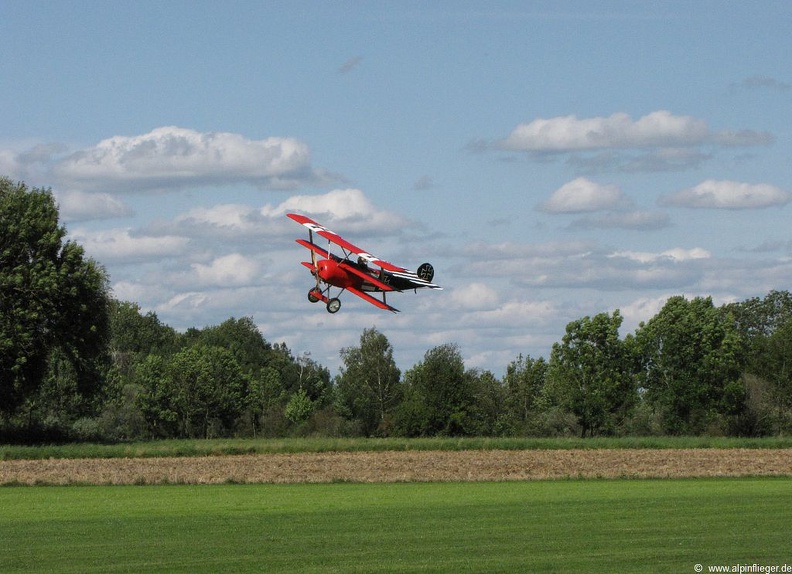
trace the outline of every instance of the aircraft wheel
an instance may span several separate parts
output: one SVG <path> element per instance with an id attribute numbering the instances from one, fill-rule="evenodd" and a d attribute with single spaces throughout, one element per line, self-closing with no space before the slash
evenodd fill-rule
<path id="1" fill-rule="evenodd" d="M 308 299 L 311 303 L 315 303 L 319 301 L 320 299 L 317 295 L 317 294 L 315 289 L 311 289 L 308 293 Z"/>
<path id="2" fill-rule="evenodd" d="M 340 309 L 341 305 L 341 301 L 337 298 L 331 298 L 327 303 L 327 311 L 330 313 L 336 313 Z"/>

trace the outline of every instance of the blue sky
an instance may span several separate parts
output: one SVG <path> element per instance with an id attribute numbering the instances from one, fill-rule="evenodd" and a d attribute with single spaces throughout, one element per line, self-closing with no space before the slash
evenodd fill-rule
<path id="1" fill-rule="evenodd" d="M 357 344 L 364 328 L 376 327 L 391 340 L 400 369 L 409 369 L 437 344 L 458 343 L 468 367 L 492 370 L 498 377 L 518 354 L 547 357 L 571 320 L 620 309 L 624 335 L 655 314 L 670 295 L 711 295 L 718 304 L 791 288 L 792 236 L 789 223 L 792 180 L 792 9 L 788 2 L 146 2 L 0 1 L 0 174 L 54 190 L 70 236 L 107 268 L 116 298 L 135 301 L 177 329 L 217 324 L 230 317 L 251 316 L 269 342 L 282 342 L 337 372 L 340 348 Z M 298 263 L 309 256 L 294 240 L 305 231 L 283 214 L 300 210 L 379 257 L 410 268 L 430 260 L 444 289 L 389 297 L 402 314 L 383 312 L 348 294 L 336 316 L 306 301 L 312 278 Z"/>

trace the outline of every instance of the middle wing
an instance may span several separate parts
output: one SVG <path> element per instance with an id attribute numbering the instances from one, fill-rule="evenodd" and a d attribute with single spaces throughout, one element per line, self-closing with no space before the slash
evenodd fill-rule
<path id="1" fill-rule="evenodd" d="M 406 269 L 380 259 L 370 254 L 358 247 L 350 243 L 334 232 L 324 227 L 310 218 L 304 215 L 289 213 L 287 216 L 328 240 L 336 244 L 347 251 L 356 254 L 367 262 L 378 266 L 388 271 L 395 272 L 409 272 Z"/>

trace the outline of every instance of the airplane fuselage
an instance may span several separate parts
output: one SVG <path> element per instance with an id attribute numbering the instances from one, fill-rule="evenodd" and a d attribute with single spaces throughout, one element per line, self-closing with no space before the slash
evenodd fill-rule
<path id="1" fill-rule="evenodd" d="M 355 268 L 379 282 L 392 287 L 396 292 L 414 287 L 408 280 L 399 278 L 384 270 L 373 270 L 363 263 L 356 263 L 348 259 L 337 261 L 333 259 L 319 259 L 316 264 L 316 272 L 321 280 L 328 284 L 342 289 L 353 288 L 371 292 L 379 292 L 385 290 L 367 281 L 359 275 L 351 272 L 344 268 L 341 263 Z"/>

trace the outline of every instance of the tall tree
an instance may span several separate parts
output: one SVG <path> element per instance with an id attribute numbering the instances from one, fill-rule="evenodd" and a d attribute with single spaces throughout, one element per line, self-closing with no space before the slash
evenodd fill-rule
<path id="1" fill-rule="evenodd" d="M 66 230 L 58 223 L 58 210 L 50 190 L 29 188 L 23 183 L 15 184 L 5 177 L 0 179 L 0 412 L 13 413 L 40 389 L 53 354 L 57 350 L 57 361 L 68 361 L 73 369 L 77 392 L 86 399 L 101 389 L 101 374 L 109 337 L 108 308 L 108 281 L 105 271 L 94 261 L 85 257 L 83 248 L 74 242 L 65 240 Z"/>
<path id="2" fill-rule="evenodd" d="M 636 331 L 634 344 L 641 361 L 639 383 L 646 392 L 646 398 L 662 415 L 666 432 L 673 434 L 698 434 L 706 431 L 709 425 L 718 423 L 717 419 L 739 414 L 743 406 L 743 389 L 740 379 L 744 363 L 744 340 L 737 331 L 731 314 L 714 306 L 710 297 L 688 300 L 680 295 L 669 299 L 659 313 Z"/>
<path id="3" fill-rule="evenodd" d="M 515 430 L 524 429 L 537 409 L 537 402 L 544 387 L 548 365 L 544 358 L 534 359 L 528 356 L 519 355 L 517 359 L 509 364 L 504 379 L 505 405 L 507 416 Z"/>
<path id="4" fill-rule="evenodd" d="M 271 346 L 264 338 L 251 317 L 245 317 L 238 319 L 232 317 L 219 325 L 205 328 L 196 335 L 201 342 L 209 346 L 218 346 L 223 347 L 231 351 L 242 369 L 251 377 L 256 376 L 267 365 Z"/>
<path id="5" fill-rule="evenodd" d="M 386 336 L 375 329 L 365 329 L 360 338 L 360 346 L 343 348 L 340 353 L 344 366 L 338 379 L 338 389 L 339 401 L 349 416 L 360 424 L 362 433 L 368 436 L 376 434 L 387 435 L 389 431 L 391 413 L 401 399 L 400 373 L 393 358 L 393 349 Z"/>
<path id="6" fill-rule="evenodd" d="M 765 381 L 767 401 L 766 413 L 755 413 L 765 419 L 764 423 L 768 431 L 779 435 L 792 431 L 792 316 L 786 322 L 775 328 L 771 334 L 756 340 L 751 353 L 751 371 Z"/>
<path id="7" fill-rule="evenodd" d="M 489 371 L 482 371 L 478 369 L 468 369 L 465 374 L 472 398 L 464 428 L 466 434 L 481 436 L 492 436 L 501 435 L 509 429 L 504 418 L 504 402 L 505 394 L 503 384 Z"/>
<path id="8" fill-rule="evenodd" d="M 742 427 L 738 431 L 743 434 L 780 434 L 792 430 L 792 385 L 790 385 L 792 368 L 792 301 L 792 292 L 775 290 L 769 292 L 764 298 L 754 297 L 741 302 L 727 304 L 723 308 L 733 316 L 736 328 L 746 342 L 747 352 L 744 383 L 746 410 Z"/>
<path id="9" fill-rule="evenodd" d="M 419 435 L 458 435 L 471 434 L 469 415 L 474 396 L 470 377 L 466 376 L 463 360 L 458 346 L 454 344 L 444 344 L 427 351 L 422 361 L 407 372 L 405 376 L 405 398 L 398 411 L 398 425 L 402 433 L 412 436 Z"/>
<path id="10" fill-rule="evenodd" d="M 603 313 L 568 323 L 562 342 L 553 346 L 548 371 L 548 382 L 546 390 L 552 401 L 574 413 L 580 425 L 582 437 L 613 433 L 623 420 L 636 398 L 625 345 L 619 338 L 618 330 L 623 320 L 617 309 L 613 314 Z"/>
<path id="11" fill-rule="evenodd" d="M 178 349 L 179 335 L 173 328 L 163 324 L 154 312 L 143 313 L 139 305 L 133 302 L 110 300 L 110 350 L 113 363 L 122 375 L 127 376 L 137 361 L 142 360 L 147 354 L 155 354 L 165 356 L 173 355 Z"/>
<path id="12" fill-rule="evenodd" d="M 754 297 L 741 302 L 731 303 L 724 306 L 724 310 L 731 314 L 739 332 L 751 342 L 763 337 L 767 337 L 771 335 L 792 317 L 792 294 L 788 291 L 780 291 L 772 290 L 764 298 Z"/>

